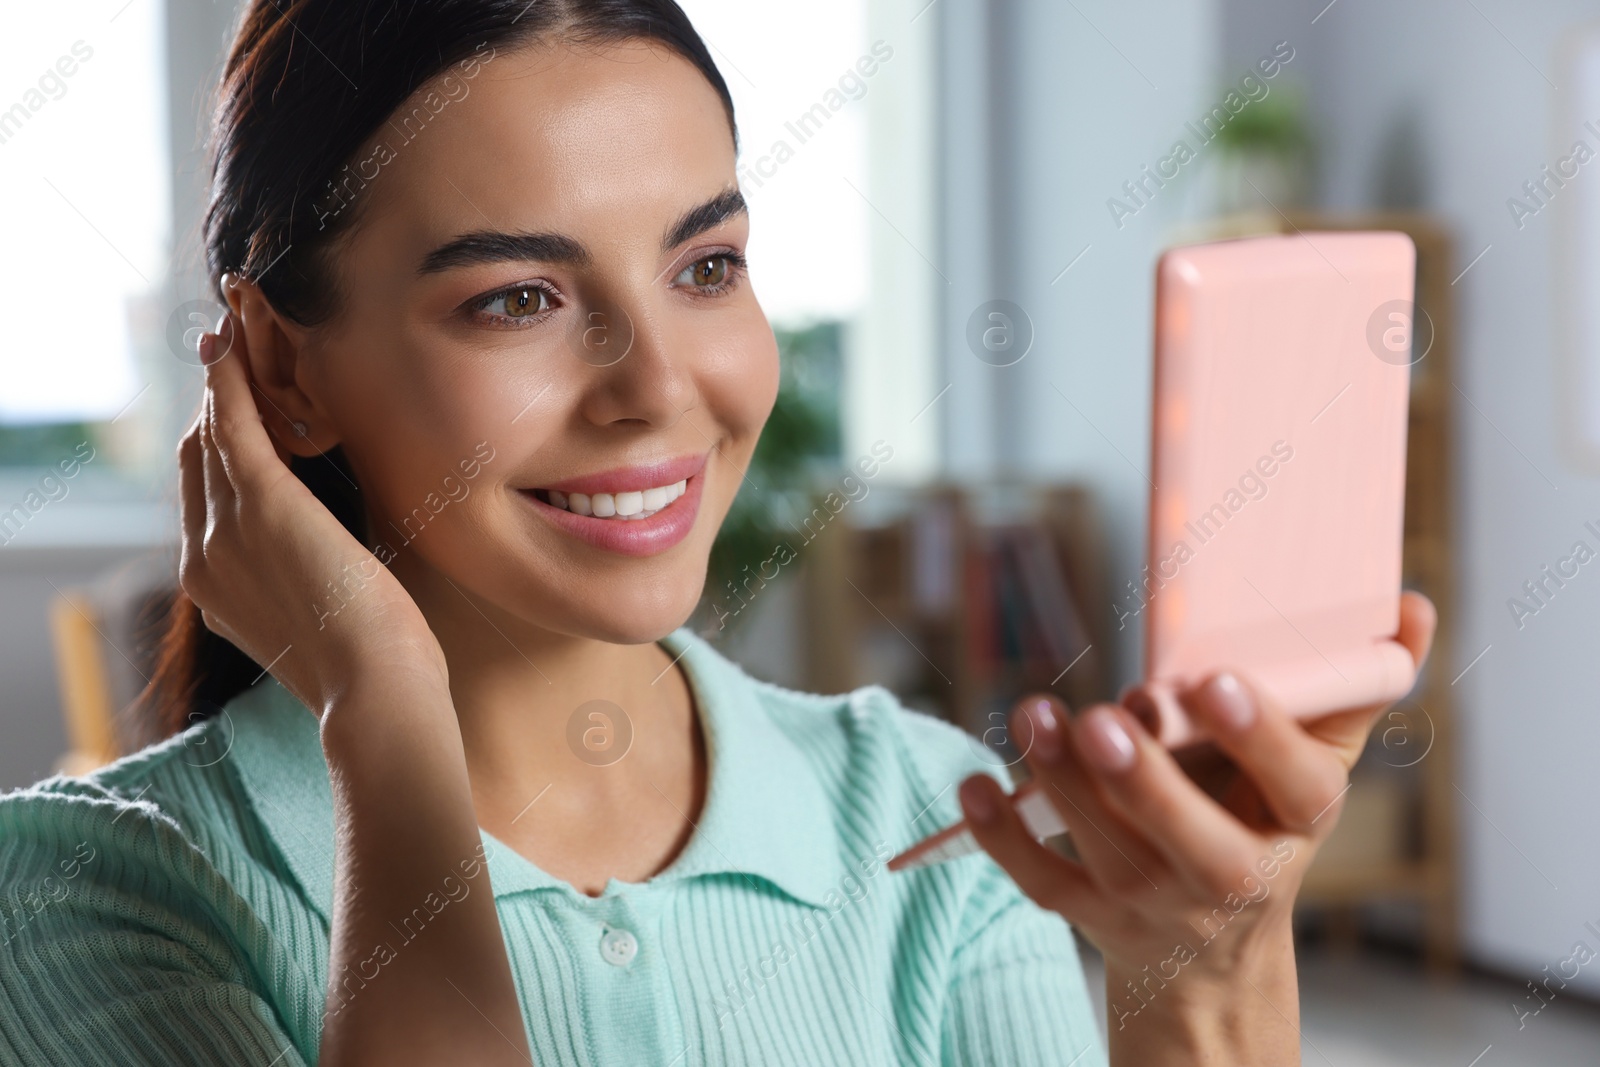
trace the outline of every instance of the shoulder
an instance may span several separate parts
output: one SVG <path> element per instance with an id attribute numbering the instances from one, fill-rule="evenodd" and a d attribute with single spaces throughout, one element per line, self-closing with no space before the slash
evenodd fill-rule
<path id="1" fill-rule="evenodd" d="M 100 837 L 125 833 L 140 821 L 127 819 L 127 815 L 164 823 L 169 830 L 181 832 L 178 779 L 197 777 L 192 768 L 185 770 L 183 758 L 195 738 L 215 732 L 208 722 L 132 754 L 87 775 L 75 776 L 56 774 L 21 789 L 0 795 L 0 843 L 15 845 L 19 840 L 90 834 Z"/>
<path id="2" fill-rule="evenodd" d="M 54 775 L 25 788 L 0 795 L 0 899 L 14 900 L 50 879 L 130 891 L 125 897 L 107 896 L 107 901 L 157 898 L 171 894 L 191 898 L 197 890 L 214 899 L 231 894 L 227 883 L 252 852 L 248 805 L 227 757 L 233 740 L 229 716 L 221 714 L 84 776 Z"/>
<path id="3" fill-rule="evenodd" d="M 883 686 L 869 685 L 845 693 L 827 695 L 798 692 L 757 680 L 754 684 L 770 717 L 787 733 L 806 740 L 819 759 L 834 758 L 862 770 L 869 768 L 927 803 L 971 774 L 986 771 L 1009 788 L 1013 781 L 1000 756 L 987 748 L 978 737 L 943 719 L 909 707 Z"/>
<path id="4" fill-rule="evenodd" d="M 82 1062 L 86 1040 L 105 1062 L 172 1062 L 180 1045 L 185 1063 L 301 1062 L 315 1046 L 323 953 L 307 909 L 288 894 L 280 864 L 239 785 L 230 717 L 223 714 L 84 776 L 55 776 L 0 797 L 0 1062 Z M 301 1055 L 283 1058 L 292 1043 Z"/>

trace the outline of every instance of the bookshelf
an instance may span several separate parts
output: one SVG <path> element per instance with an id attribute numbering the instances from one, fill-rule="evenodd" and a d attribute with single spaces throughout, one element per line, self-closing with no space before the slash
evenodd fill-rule
<path id="1" fill-rule="evenodd" d="M 1074 706 L 1107 697 L 1104 663 L 1111 598 L 1103 571 L 1099 527 L 1091 494 L 1080 485 L 990 487 L 978 492 L 955 486 L 935 486 L 906 496 L 893 518 L 873 526 L 841 525 L 834 536 L 818 541 L 802 575 L 808 683 L 821 691 L 841 691 L 872 681 L 890 686 L 905 702 L 995 741 L 1013 702 L 1030 692 L 1053 691 Z"/>
<path id="2" fill-rule="evenodd" d="M 1294 213 L 1279 220 L 1281 230 L 1396 230 L 1409 234 L 1417 248 L 1416 302 L 1419 322 L 1431 324 L 1431 345 L 1412 367 L 1407 466 L 1403 564 L 1403 583 L 1431 598 L 1440 620 L 1431 651 L 1414 691 L 1380 719 L 1356 772 L 1345 814 L 1310 873 L 1302 894 L 1303 907 L 1330 911 L 1333 929 L 1354 931 L 1356 909 L 1386 901 L 1406 901 L 1420 908 L 1422 945 L 1427 963 L 1438 972 L 1451 971 L 1459 964 L 1457 860 L 1452 732 L 1453 718 L 1454 570 L 1453 457 L 1457 454 L 1452 425 L 1455 341 L 1451 280 L 1457 270 L 1449 230 L 1433 217 L 1408 213 L 1355 216 Z M 1419 346 L 1428 343 L 1420 323 L 1414 339 Z"/>
<path id="3" fill-rule="evenodd" d="M 1322 917 L 1336 943 L 1353 943 L 1361 932 L 1363 918 L 1392 903 L 1410 905 L 1421 917 L 1416 929 L 1427 964 L 1438 973 L 1449 973 L 1459 966 L 1457 858 L 1453 772 L 1454 584 L 1453 496 L 1455 442 L 1452 425 L 1455 338 L 1451 281 L 1457 265 L 1448 228 L 1433 216 L 1406 212 L 1335 214 L 1299 211 L 1233 215 L 1184 236 L 1186 240 L 1208 240 L 1268 233 L 1314 233 L 1318 231 L 1387 230 L 1408 233 L 1416 247 L 1416 345 L 1427 352 L 1413 363 L 1409 414 L 1403 560 L 1403 584 L 1428 596 L 1438 609 L 1439 622 L 1432 649 L 1414 690 L 1380 718 L 1354 774 L 1339 825 L 1319 853 L 1299 897 L 1301 915 Z"/>

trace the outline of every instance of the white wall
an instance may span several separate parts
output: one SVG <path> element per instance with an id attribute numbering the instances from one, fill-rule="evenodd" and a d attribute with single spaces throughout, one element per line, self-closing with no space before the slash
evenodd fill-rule
<path id="1" fill-rule="evenodd" d="M 942 356 L 952 391 L 940 405 L 948 470 L 965 479 L 1019 476 L 1087 482 L 1097 492 L 1104 514 L 1114 587 L 1119 589 L 1142 568 L 1148 470 L 1151 321 L 1155 261 L 1174 229 L 1197 205 L 1187 174 L 1119 230 L 1105 204 L 1141 169 L 1166 154 L 1187 120 L 1209 107 L 1217 81 L 1217 9 L 1212 0 L 1128 4 L 1107 0 L 1025 0 L 981 5 L 957 0 L 941 5 L 946 51 L 942 111 L 945 243 L 940 260 L 951 284 L 943 288 Z M 996 297 L 1021 306 L 1033 324 L 1034 347 L 1020 362 L 1004 368 L 980 361 L 969 347 L 965 328 L 976 307 Z M 1130 625 L 1112 659 L 1118 682 L 1130 680 L 1139 667 L 1137 633 Z M 984 107 L 986 82 L 997 95 Z M 1086 606 L 1110 614 L 1112 604 Z"/>
<path id="2" fill-rule="evenodd" d="M 1596 545 L 1582 523 L 1600 517 L 1600 483 L 1568 462 L 1557 441 L 1554 336 L 1553 212 L 1543 212 L 1518 231 L 1505 202 L 1582 132 L 1554 128 L 1557 41 L 1566 27 L 1600 14 L 1600 4 L 1553 0 L 1532 4 L 1503 0 L 1341 1 L 1310 26 L 1324 2 L 1284 5 L 1266 0 L 1227 0 L 1227 47 L 1234 59 L 1252 53 L 1275 35 L 1305 39 L 1326 163 L 1325 200 L 1330 207 L 1359 208 L 1373 201 L 1392 146 L 1403 145 L 1421 173 L 1424 206 L 1445 216 L 1456 232 L 1459 271 L 1487 246 L 1493 247 L 1457 284 L 1458 364 L 1458 646 L 1450 650 L 1459 671 L 1487 646 L 1489 650 L 1459 682 L 1458 821 L 1463 839 L 1464 937 L 1469 953 L 1482 962 L 1531 979 L 1568 956 L 1578 940 L 1600 950 L 1585 921 L 1600 923 L 1600 847 L 1593 785 L 1600 767 L 1600 579 L 1583 571 L 1519 632 L 1506 603 L 1581 537 Z M 1600 994 L 1600 966 L 1582 970 L 1574 985 Z M 1600 181 L 1585 171 L 1577 181 Z"/>

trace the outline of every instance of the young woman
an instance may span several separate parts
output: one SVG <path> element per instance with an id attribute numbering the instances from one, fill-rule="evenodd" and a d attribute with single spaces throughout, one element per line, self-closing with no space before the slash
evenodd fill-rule
<path id="1" fill-rule="evenodd" d="M 252 2 L 225 68 L 205 245 L 227 322 L 203 341 L 204 409 L 180 446 L 183 589 L 150 700 L 176 735 L 87 778 L 54 778 L 0 801 L 0 888 L 8 908 L 0 959 L 0 1064 L 1092 1064 L 1106 1062 L 1068 922 L 1107 955 L 1109 1060 L 1121 1065 L 1298 1063 L 1291 904 L 1377 709 L 1298 725 L 1224 674 L 1191 697 L 1221 753 L 1208 774 L 1188 774 L 1119 707 L 1097 706 L 1071 719 L 1052 699 L 1027 700 L 1012 721 L 1078 848 L 1071 861 L 1029 839 L 967 737 L 872 690 L 812 697 L 754 681 L 681 626 L 700 597 L 710 547 L 775 398 L 778 354 L 742 257 L 750 223 L 736 185 L 732 101 L 706 49 L 672 0 L 307 0 Z M 887 872 L 889 855 L 964 814 L 987 852 L 912 872 Z M 1432 607 L 1409 596 L 1400 636 L 1420 662 L 1432 638 Z"/>

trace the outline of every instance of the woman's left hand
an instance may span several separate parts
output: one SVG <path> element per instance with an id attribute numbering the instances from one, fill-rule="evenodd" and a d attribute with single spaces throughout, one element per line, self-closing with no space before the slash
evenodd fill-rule
<path id="1" fill-rule="evenodd" d="M 975 774 L 961 785 L 961 804 L 979 842 L 1035 902 L 1062 915 L 1096 945 L 1106 957 L 1108 1030 L 1112 1064 L 1298 1063 L 1300 1044 L 1291 919 L 1292 905 L 1312 858 L 1337 821 L 1351 770 L 1383 705 L 1356 708 L 1304 723 L 1256 696 L 1235 676 L 1220 674 L 1208 680 L 1185 702 L 1215 744 L 1196 754 L 1174 754 L 1155 741 L 1125 708 L 1097 704 L 1070 722 L 1055 698 L 1029 698 L 1013 713 L 1013 736 L 1032 737 L 1026 762 L 1069 828 L 1077 859 L 1070 859 L 1032 839 L 992 776 Z M 1428 598 L 1409 592 L 1403 596 L 1398 638 L 1420 668 L 1435 634 L 1436 612 Z"/>

